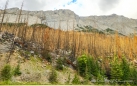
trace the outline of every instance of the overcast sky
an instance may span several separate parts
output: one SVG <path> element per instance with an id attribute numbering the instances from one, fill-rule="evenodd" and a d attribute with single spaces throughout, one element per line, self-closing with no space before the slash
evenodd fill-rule
<path id="1" fill-rule="evenodd" d="M 67 9 L 69 9 L 75 12 L 77 15 L 82 16 L 99 15 L 108 15 L 113 14 L 122 15 L 126 17 L 137 19 L 137 0 L 24 0 L 24 4 L 23 9 L 26 10 L 45 10 L 43 11 L 50 10 Z M 8 8 L 17 7 L 19 7 L 20 9 L 23 0 L 9 0 Z M 0 9 L 3 9 L 6 2 L 6 0 L 0 0 Z"/>

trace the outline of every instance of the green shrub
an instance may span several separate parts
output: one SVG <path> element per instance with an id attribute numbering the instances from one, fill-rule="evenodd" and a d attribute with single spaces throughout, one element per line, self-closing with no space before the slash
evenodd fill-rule
<path id="1" fill-rule="evenodd" d="M 6 81 L 11 79 L 12 76 L 11 71 L 11 66 L 9 65 L 5 65 L 1 72 L 1 76 L 2 80 Z"/>
<path id="2" fill-rule="evenodd" d="M 57 62 L 56 67 L 56 69 L 59 70 L 63 70 L 63 60 L 60 58 L 58 58 L 56 64 Z"/>
<path id="3" fill-rule="evenodd" d="M 105 79 L 104 81 L 105 76 L 103 74 L 99 73 L 98 74 L 96 81 L 97 81 L 96 84 L 102 84 L 100 85 L 105 84 Z"/>
<path id="4" fill-rule="evenodd" d="M 57 74 L 55 70 L 56 69 L 52 69 L 51 73 L 49 77 L 49 82 L 53 84 L 57 83 Z"/>
<path id="5" fill-rule="evenodd" d="M 20 76 L 21 74 L 20 67 L 19 63 L 16 68 L 14 70 L 14 76 Z"/>
<path id="6" fill-rule="evenodd" d="M 90 76 L 91 78 L 90 74 L 87 73 L 84 78 L 85 78 L 83 82 L 81 83 L 85 85 L 89 84 L 89 83 L 91 79 L 89 81 Z"/>
<path id="7" fill-rule="evenodd" d="M 47 60 L 48 62 L 52 62 L 52 58 L 48 51 L 44 50 L 41 54 L 43 58 Z"/>
<path id="8" fill-rule="evenodd" d="M 80 84 L 80 80 L 78 76 L 78 75 L 75 74 L 75 76 L 73 80 L 72 79 L 72 84 Z"/>
<path id="9" fill-rule="evenodd" d="M 133 85 L 137 85 L 137 69 L 133 67 L 132 69 L 131 67 L 131 80 L 133 81 L 131 81 Z"/>
<path id="10" fill-rule="evenodd" d="M 70 73 L 69 72 L 68 79 L 66 82 L 66 84 L 69 84 L 71 79 L 70 77 Z"/>

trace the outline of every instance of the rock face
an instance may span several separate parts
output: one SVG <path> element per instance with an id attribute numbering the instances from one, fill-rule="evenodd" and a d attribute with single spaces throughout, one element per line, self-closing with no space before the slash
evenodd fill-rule
<path id="1" fill-rule="evenodd" d="M 113 29 L 111 30 L 116 30 L 121 33 L 125 35 L 128 35 L 137 31 L 137 20 L 135 19 L 130 19 L 123 16 L 121 16 L 114 14 L 107 16 L 95 16 L 81 17 L 75 14 L 73 11 L 65 9 L 66 10 L 61 9 L 60 10 L 50 11 L 29 11 L 23 10 L 21 14 L 20 22 L 28 22 L 28 25 L 31 25 L 36 23 L 40 23 L 47 24 L 49 26 L 57 29 L 58 28 L 65 30 L 71 30 L 75 28 L 77 28 L 77 26 L 83 27 L 84 26 L 91 26 L 100 30 L 104 30 L 108 28 Z M 11 8 L 6 10 L 6 15 L 4 19 L 4 22 L 17 22 L 19 12 L 20 12 L 19 8 Z M 0 13 L 3 13 L 3 10 L 0 10 Z M 1 14 L 0 19 L 1 21 L 2 15 L 2 14 Z"/>

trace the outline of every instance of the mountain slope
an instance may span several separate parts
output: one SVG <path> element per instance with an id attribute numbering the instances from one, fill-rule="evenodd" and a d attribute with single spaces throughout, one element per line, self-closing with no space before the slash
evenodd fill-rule
<path id="1" fill-rule="evenodd" d="M 125 34 L 123 35 L 128 35 L 135 32 L 137 29 L 137 20 L 135 19 L 130 19 L 123 16 L 121 16 L 114 14 L 106 16 L 93 16 L 81 17 L 75 14 L 73 11 L 65 9 L 59 9 L 61 10 L 49 11 L 28 11 L 24 10 L 22 11 L 22 15 L 20 21 L 21 22 L 28 21 L 28 25 L 31 25 L 37 23 L 41 23 L 46 24 L 51 27 L 56 28 L 60 28 L 64 30 L 71 30 L 78 27 L 77 26 L 77 25 L 82 27 L 85 26 L 91 26 L 100 30 L 104 30 L 108 28 L 118 31 L 120 33 Z M 17 21 L 18 16 L 19 12 L 19 8 L 11 8 L 6 10 L 6 15 L 4 21 L 4 22 L 8 21 L 13 23 Z M 3 13 L 3 10 L 0 10 L 0 14 L 1 13 Z M 1 15 L 0 20 L 2 16 L 2 14 Z"/>

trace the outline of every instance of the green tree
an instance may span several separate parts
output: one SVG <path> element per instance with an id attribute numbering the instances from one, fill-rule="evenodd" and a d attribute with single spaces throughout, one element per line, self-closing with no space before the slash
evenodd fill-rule
<path id="1" fill-rule="evenodd" d="M 121 68 L 121 63 L 117 56 L 116 55 L 111 63 L 111 79 L 114 80 L 114 84 L 116 80 L 116 82 L 117 82 L 121 80 L 123 75 L 122 66 Z"/>
<path id="2" fill-rule="evenodd" d="M 57 74 L 55 70 L 56 69 L 52 69 L 51 73 L 49 77 L 49 82 L 53 84 L 57 83 Z"/>
<path id="3" fill-rule="evenodd" d="M 130 69 L 130 65 L 128 61 L 127 61 L 123 56 L 121 65 L 123 73 L 122 80 L 130 80 L 131 78 Z"/>
<path id="4" fill-rule="evenodd" d="M 80 75 L 84 77 L 89 79 L 90 81 L 92 77 L 91 76 L 93 75 L 97 77 L 99 73 L 102 74 L 103 74 L 101 67 L 100 67 L 98 62 L 94 59 L 93 58 L 93 57 L 85 55 L 81 55 L 83 56 L 78 57 L 77 62 L 78 71 Z"/>
<path id="5" fill-rule="evenodd" d="M 59 70 L 63 70 L 63 60 L 60 58 L 58 58 L 57 61 L 56 69 Z"/>
<path id="6" fill-rule="evenodd" d="M 77 62 L 77 68 L 78 66 L 79 73 L 81 76 L 85 76 L 86 69 L 87 61 L 87 56 L 85 55 L 80 56 L 82 57 L 78 57 Z"/>
<path id="7" fill-rule="evenodd" d="M 78 75 L 75 74 L 75 76 L 73 80 L 72 79 L 72 84 L 80 84 L 80 80 L 78 76 Z"/>
<path id="8" fill-rule="evenodd" d="M 70 77 L 70 73 L 69 72 L 68 79 L 66 82 L 66 84 L 69 84 L 71 79 Z"/>
<path id="9" fill-rule="evenodd" d="M 16 68 L 14 70 L 14 76 L 18 76 L 21 75 L 20 67 L 19 63 Z"/>
<path id="10" fill-rule="evenodd" d="M 137 69 L 133 67 L 132 69 L 131 67 L 131 81 L 133 85 L 137 85 Z"/>

